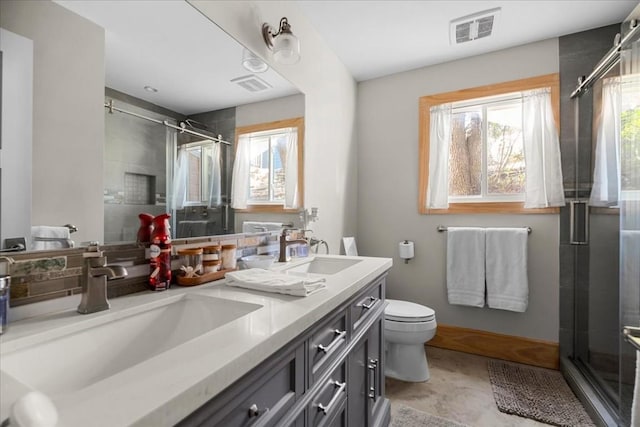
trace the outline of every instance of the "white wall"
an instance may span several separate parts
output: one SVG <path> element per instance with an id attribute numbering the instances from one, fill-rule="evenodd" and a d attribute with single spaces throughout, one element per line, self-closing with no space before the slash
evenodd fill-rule
<path id="1" fill-rule="evenodd" d="M 356 228 L 357 153 L 355 129 L 356 84 L 349 72 L 322 40 L 295 2 L 283 1 L 222 1 L 188 0 L 229 34 L 265 60 L 279 73 L 295 85 L 305 96 L 305 207 L 319 207 L 320 220 L 312 224 L 315 235 L 329 242 L 331 253 L 338 253 L 342 236 L 355 234 Z M 282 65 L 274 63 L 262 39 L 261 29 L 262 21 L 276 26 L 283 15 L 287 17 L 293 32 L 300 40 L 302 57 L 299 63 L 292 65 Z"/>
<path id="2" fill-rule="evenodd" d="M 386 286 L 389 298 L 404 299 L 427 305 L 434 309 L 439 323 L 552 341 L 558 341 L 559 266 L 558 262 L 559 220 L 557 215 L 418 215 L 418 99 L 422 96 L 558 72 L 558 43 L 555 39 L 366 81 L 359 84 L 357 110 L 359 143 L 358 156 L 358 250 L 363 255 L 394 257 L 394 264 Z M 438 225 L 455 226 L 530 226 L 534 229 L 529 239 L 529 278 L 530 294 L 528 310 L 522 314 L 506 311 L 450 305 L 447 301 L 445 272 L 446 234 L 435 231 Z M 415 258 L 405 265 L 398 257 L 398 242 L 405 239 L 415 240 Z"/>
<path id="3" fill-rule="evenodd" d="M 3 0 L 0 4 L 0 26 L 32 40 L 34 44 L 33 100 L 32 225 L 52 225 L 75 224 L 80 230 L 71 237 L 78 242 L 92 240 L 103 241 L 103 210 L 102 191 L 104 127 L 104 32 L 102 28 L 56 4 L 48 1 L 23 1 Z"/>
<path id="4" fill-rule="evenodd" d="M 236 106 L 236 127 L 239 127 L 288 119 L 305 116 L 305 97 L 302 93 L 271 100 Z"/>
<path id="5" fill-rule="evenodd" d="M 0 27 L 0 51 L 2 51 L 2 91 L 1 108 L 2 116 L 0 160 L 0 168 L 2 172 L 0 194 L 2 198 L 0 205 L 0 248 L 4 248 L 5 238 L 25 237 L 26 245 L 30 247 L 30 229 L 32 184 L 31 180 L 32 168 L 32 121 L 33 99 L 33 41 Z"/>

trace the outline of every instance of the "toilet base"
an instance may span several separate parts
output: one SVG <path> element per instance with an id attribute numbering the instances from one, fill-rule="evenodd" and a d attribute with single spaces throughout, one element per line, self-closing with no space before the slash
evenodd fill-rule
<path id="1" fill-rule="evenodd" d="M 416 344 L 410 345 L 387 342 L 386 345 L 385 376 L 408 382 L 424 382 L 428 381 L 430 377 L 430 373 L 424 348 L 424 344 Z"/>

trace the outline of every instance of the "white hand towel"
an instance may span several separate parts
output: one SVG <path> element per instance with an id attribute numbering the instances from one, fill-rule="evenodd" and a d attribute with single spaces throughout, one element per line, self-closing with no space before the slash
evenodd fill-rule
<path id="1" fill-rule="evenodd" d="M 325 278 L 312 278 L 288 275 L 285 273 L 255 268 L 226 273 L 225 277 L 229 286 L 240 287 L 255 290 L 285 294 L 297 296 L 307 296 L 326 288 L 325 282 Z"/>
<path id="2" fill-rule="evenodd" d="M 525 228 L 487 228 L 486 235 L 486 267 L 487 305 L 492 308 L 522 312 L 526 311 L 528 303 L 527 256 L 527 239 L 528 233 Z"/>
<path id="3" fill-rule="evenodd" d="M 483 307 L 485 300 L 485 229 L 468 227 L 463 228 L 455 227 L 448 227 L 447 236 L 447 282 L 448 300 L 450 304 L 454 304 Z"/>

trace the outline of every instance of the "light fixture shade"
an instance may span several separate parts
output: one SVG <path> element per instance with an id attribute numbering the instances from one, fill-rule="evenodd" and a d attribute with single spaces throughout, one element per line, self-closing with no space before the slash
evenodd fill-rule
<path id="1" fill-rule="evenodd" d="M 274 39 L 273 56 L 276 61 L 283 64 L 296 64 L 300 59 L 300 44 L 298 38 L 291 33 L 282 33 Z"/>

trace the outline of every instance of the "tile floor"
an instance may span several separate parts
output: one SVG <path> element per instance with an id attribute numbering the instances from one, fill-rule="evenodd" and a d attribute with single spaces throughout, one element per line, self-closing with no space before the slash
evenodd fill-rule
<path id="1" fill-rule="evenodd" d="M 431 379 L 425 383 L 409 383 L 386 378 L 386 396 L 390 399 L 392 406 L 397 402 L 428 413 L 453 420 L 474 427 L 548 426 L 547 424 L 524 418 L 499 412 L 493 397 L 487 366 L 489 358 L 427 346 L 427 355 L 430 367 Z"/>

